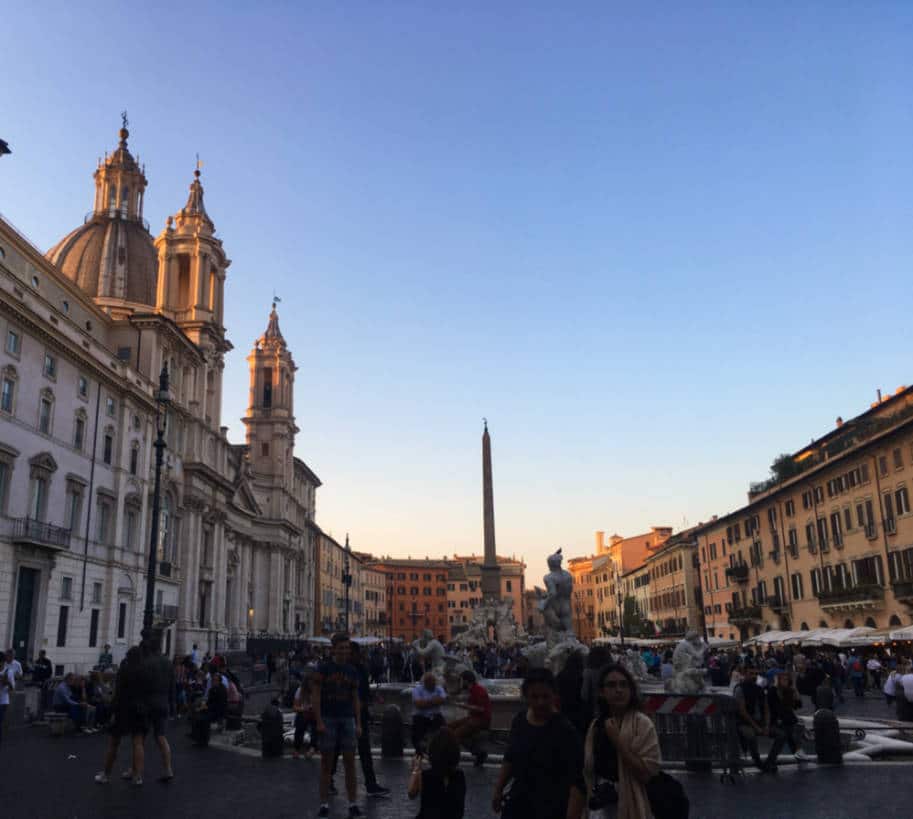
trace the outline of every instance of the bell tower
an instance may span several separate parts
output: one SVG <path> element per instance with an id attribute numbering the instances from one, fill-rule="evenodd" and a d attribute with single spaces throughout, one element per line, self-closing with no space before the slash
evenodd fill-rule
<path id="1" fill-rule="evenodd" d="M 227 269 L 232 262 L 225 255 L 221 239 L 215 237 L 215 227 L 204 206 L 204 191 L 200 180 L 202 164 L 198 161 L 185 206 L 173 216 L 168 217 L 165 228 L 155 240 L 159 270 L 156 295 L 156 312 L 173 320 L 202 351 L 206 362 L 201 386 L 197 390 L 197 399 L 203 408 L 203 414 L 211 428 L 218 429 L 221 423 L 221 403 L 224 354 L 233 347 L 226 338 L 223 324 L 224 290 Z"/>
<path id="2" fill-rule="evenodd" d="M 244 420 L 250 463 L 259 483 L 265 480 L 276 486 L 292 486 L 294 437 L 298 430 L 295 423 L 293 403 L 295 363 L 280 330 L 276 304 L 274 300 L 265 332 L 256 342 L 247 360 L 250 372 L 250 391 L 248 408 Z"/>

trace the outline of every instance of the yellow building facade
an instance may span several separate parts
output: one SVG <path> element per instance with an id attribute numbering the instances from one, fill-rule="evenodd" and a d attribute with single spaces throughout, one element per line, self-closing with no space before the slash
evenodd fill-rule
<path id="1" fill-rule="evenodd" d="M 748 505 L 696 528 L 703 606 L 708 635 L 739 639 L 773 629 L 849 628 L 863 626 L 885 628 L 911 624 L 913 601 L 913 517 L 909 498 L 913 487 L 913 389 L 902 388 L 847 423 L 839 419 L 835 429 L 789 457 L 782 465 L 786 477 L 752 486 Z"/>

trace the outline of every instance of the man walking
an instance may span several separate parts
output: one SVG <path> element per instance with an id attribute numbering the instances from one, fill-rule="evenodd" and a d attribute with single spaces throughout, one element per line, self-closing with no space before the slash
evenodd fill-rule
<path id="1" fill-rule="evenodd" d="M 143 643 L 143 701 L 149 716 L 149 723 L 162 758 L 163 768 L 163 775 L 159 778 L 159 782 L 168 783 L 174 778 L 171 749 L 165 734 L 165 728 L 175 691 L 174 669 L 171 662 L 161 654 L 161 634 L 155 631 L 152 636 Z"/>
<path id="2" fill-rule="evenodd" d="M 358 739 L 358 752 L 363 774 L 366 794 L 373 797 L 385 797 L 389 795 L 390 790 L 378 784 L 375 773 L 371 754 L 370 725 L 370 705 L 373 699 L 368 673 L 363 652 L 358 644 L 350 642 L 351 650 L 351 659 L 358 676 L 358 696 L 362 729 L 361 733 Z M 337 746 L 334 756 L 333 777 L 335 774 L 340 750 Z M 335 792 L 331 779 L 330 793 Z"/>
<path id="3" fill-rule="evenodd" d="M 356 780 L 354 759 L 355 745 L 362 732 L 361 713 L 358 690 L 358 673 L 350 663 L 350 641 L 347 633 L 336 633 L 332 639 L 332 658 L 320 664 L 313 675 L 312 698 L 321 752 L 320 803 L 318 817 L 329 817 L 329 793 L 332 768 L 337 745 L 342 752 L 347 794 L 349 802 L 348 816 L 352 819 L 363 815 L 356 802 Z"/>

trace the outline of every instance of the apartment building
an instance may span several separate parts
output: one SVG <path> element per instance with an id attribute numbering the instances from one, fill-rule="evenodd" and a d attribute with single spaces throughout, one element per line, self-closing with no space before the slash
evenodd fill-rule
<path id="1" fill-rule="evenodd" d="M 869 410 L 845 423 L 838 418 L 835 429 L 778 463 L 778 475 L 765 483 L 751 485 L 748 505 L 694 529 L 699 553 L 703 611 L 708 635 L 739 639 L 773 629 L 804 629 L 866 626 L 884 628 L 913 623 L 913 517 L 909 501 L 913 480 L 913 388 L 899 388 L 893 396 L 880 398 Z"/>
<path id="2" fill-rule="evenodd" d="M 387 607 L 388 627 L 394 636 L 410 642 L 421 636 L 425 628 L 431 629 L 435 636 L 444 642 L 450 639 L 447 602 L 448 562 L 441 560 L 384 557 L 371 560 L 366 563 L 368 568 L 384 573 L 387 579 Z"/>

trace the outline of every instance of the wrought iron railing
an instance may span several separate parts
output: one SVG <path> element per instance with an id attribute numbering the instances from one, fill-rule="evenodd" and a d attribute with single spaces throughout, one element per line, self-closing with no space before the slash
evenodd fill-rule
<path id="1" fill-rule="evenodd" d="M 64 549 L 70 549 L 71 530 L 26 517 L 13 520 L 13 527 L 12 536 L 14 540 L 26 540 Z"/>

